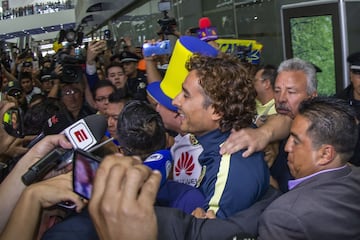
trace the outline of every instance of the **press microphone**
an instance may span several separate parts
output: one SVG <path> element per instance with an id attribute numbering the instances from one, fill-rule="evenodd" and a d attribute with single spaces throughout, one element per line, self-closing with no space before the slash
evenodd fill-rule
<path id="1" fill-rule="evenodd" d="M 73 149 L 69 149 L 57 148 L 49 153 L 44 157 L 31 166 L 27 172 L 22 176 L 22 180 L 25 185 L 29 185 L 42 179 L 49 172 L 56 167 L 65 162 L 71 161 L 74 149 L 78 149 L 78 148 L 86 151 L 98 143 L 104 135 L 107 128 L 107 123 L 106 119 L 103 115 L 95 114 L 94 115 L 90 115 L 76 122 L 70 126 L 66 128 L 63 132 L 72 145 Z"/>
<path id="2" fill-rule="evenodd" d="M 70 125 L 71 125 L 71 121 L 67 118 L 65 114 L 61 113 L 56 113 L 47 120 L 43 128 L 41 133 L 31 141 L 30 142 L 26 147 L 29 148 L 33 147 L 33 146 L 45 137 L 45 136 L 54 134 L 58 134 L 64 130 L 64 129 Z"/>
<path id="3" fill-rule="evenodd" d="M 213 41 L 217 39 L 218 39 L 216 27 L 212 26 L 211 27 L 211 22 L 209 18 L 208 17 L 204 17 L 199 19 L 199 28 L 197 32 L 200 40 L 208 42 L 209 41 Z"/>
<path id="4" fill-rule="evenodd" d="M 143 164 L 149 167 L 154 170 L 157 170 L 161 173 L 162 177 L 160 185 L 161 186 L 164 184 L 167 179 L 172 168 L 172 158 L 170 150 L 158 150 L 144 160 Z"/>

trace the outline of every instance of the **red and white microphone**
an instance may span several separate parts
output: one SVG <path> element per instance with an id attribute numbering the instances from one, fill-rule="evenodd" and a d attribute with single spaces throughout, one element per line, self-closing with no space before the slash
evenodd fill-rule
<path id="1" fill-rule="evenodd" d="M 98 114 L 94 114 L 81 119 L 75 123 L 65 129 L 63 132 L 76 150 L 78 148 L 86 151 L 97 144 L 101 139 L 104 136 L 107 126 L 106 120 L 104 116 Z"/>
<path id="2" fill-rule="evenodd" d="M 212 26 L 211 27 L 211 22 L 209 18 L 208 17 L 204 17 L 199 19 L 199 30 L 197 31 L 199 39 L 206 42 L 211 41 L 218 39 L 217 31 L 216 27 Z"/>

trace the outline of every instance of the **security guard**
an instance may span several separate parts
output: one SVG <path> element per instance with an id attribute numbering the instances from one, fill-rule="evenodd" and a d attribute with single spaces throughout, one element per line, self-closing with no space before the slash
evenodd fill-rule
<path id="1" fill-rule="evenodd" d="M 127 84 L 129 94 L 135 99 L 139 100 L 143 100 L 146 101 L 147 99 L 146 87 L 147 85 L 147 79 L 145 74 L 137 68 L 138 66 L 139 57 L 134 53 L 128 51 L 124 51 L 120 53 L 120 61 L 123 65 L 125 73 L 128 77 Z"/>
<path id="2" fill-rule="evenodd" d="M 356 52 L 348 56 L 347 60 L 349 64 L 351 84 L 343 90 L 343 91 L 336 95 L 336 97 L 347 100 L 349 104 L 350 105 L 354 107 L 356 111 L 359 122 L 360 120 L 360 52 Z M 353 156 L 350 160 L 349 162 L 355 165 L 360 166 L 360 140 L 358 140 L 357 145 L 355 152 Z M 360 127 L 359 130 L 360 132 Z"/>

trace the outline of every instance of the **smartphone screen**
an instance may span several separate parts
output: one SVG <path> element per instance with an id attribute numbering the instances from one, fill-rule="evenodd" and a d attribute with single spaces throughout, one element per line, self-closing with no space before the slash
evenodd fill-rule
<path id="1" fill-rule="evenodd" d="M 81 196 L 86 199 L 90 199 L 91 197 L 92 190 L 95 173 L 100 163 L 100 159 L 97 157 L 91 154 L 81 150 L 76 150 L 74 154 L 73 165 L 73 191 Z"/>
<path id="2" fill-rule="evenodd" d="M 3 126 L 6 132 L 10 135 L 17 138 L 22 138 L 24 137 L 23 124 L 23 114 L 20 108 L 18 108 L 12 107 L 5 112 L 2 120 Z"/>

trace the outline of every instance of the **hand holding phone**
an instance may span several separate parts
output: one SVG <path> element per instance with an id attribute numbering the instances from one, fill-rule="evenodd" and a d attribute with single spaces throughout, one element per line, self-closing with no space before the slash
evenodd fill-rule
<path id="1" fill-rule="evenodd" d="M 74 154 L 73 165 L 73 188 L 74 192 L 86 199 L 90 199 L 92 191 L 93 183 L 96 171 L 98 169 L 101 159 L 87 152 L 77 149 Z"/>
<path id="2" fill-rule="evenodd" d="M 143 44 L 143 52 L 145 57 L 149 57 L 153 55 L 153 54 L 157 55 L 161 55 L 170 54 L 171 52 L 170 40 L 165 40 L 163 41 L 154 43 L 147 43 Z"/>

